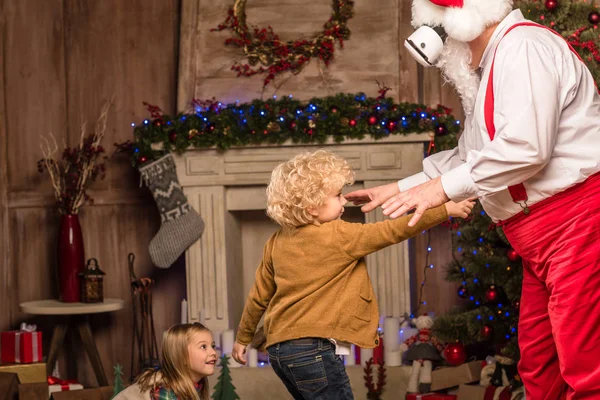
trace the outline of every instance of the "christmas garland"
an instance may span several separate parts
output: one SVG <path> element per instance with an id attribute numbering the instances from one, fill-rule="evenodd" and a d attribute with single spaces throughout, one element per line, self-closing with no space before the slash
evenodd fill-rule
<path id="1" fill-rule="evenodd" d="M 192 100 L 193 111 L 170 116 L 165 114 L 158 107 L 145 103 L 151 116 L 134 128 L 134 141 L 119 145 L 120 149 L 131 153 L 134 167 L 157 159 L 169 152 L 182 152 L 190 148 L 211 148 L 227 149 L 232 146 L 243 146 L 253 144 L 281 144 L 287 141 L 295 143 L 323 143 L 332 137 L 335 142 L 341 142 L 347 139 L 361 139 L 367 136 L 378 139 L 391 135 L 428 132 L 433 133 L 429 150 L 452 148 L 456 142 L 455 134 L 461 130 L 460 123 L 451 114 L 452 110 L 441 105 L 431 108 L 421 104 L 401 103 L 397 104 L 390 98 L 384 97 L 388 88 L 382 88 L 377 98 L 367 97 L 364 93 L 352 94 L 339 94 L 322 98 L 314 98 L 304 103 L 289 96 L 265 100 L 254 100 L 248 103 L 223 104 L 214 100 L 204 101 Z"/>
<path id="2" fill-rule="evenodd" d="M 249 77 L 257 74 L 268 73 L 263 82 L 264 88 L 279 74 L 288 71 L 297 75 L 307 63 L 314 57 L 319 57 L 327 67 L 334 57 L 334 45 L 337 40 L 343 49 L 343 42 L 349 38 L 350 31 L 346 24 L 353 15 L 353 8 L 354 4 L 352 0 L 332 0 L 332 14 L 321 31 L 315 34 L 311 40 L 302 39 L 293 41 L 283 42 L 270 26 L 263 28 L 254 27 L 251 31 L 246 24 L 246 0 L 235 0 L 234 6 L 229 9 L 227 20 L 210 31 L 219 31 L 230 29 L 234 35 L 225 41 L 225 44 L 241 48 L 248 59 L 248 64 L 242 64 L 234 63 L 231 69 L 237 72 L 237 76 L 244 76 Z M 260 62 L 260 67 L 254 67 Z"/>

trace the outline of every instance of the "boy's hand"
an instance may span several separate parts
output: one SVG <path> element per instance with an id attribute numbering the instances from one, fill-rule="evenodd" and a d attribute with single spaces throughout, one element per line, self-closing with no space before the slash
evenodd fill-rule
<path id="1" fill-rule="evenodd" d="M 246 365 L 245 355 L 247 346 L 241 344 L 236 341 L 233 348 L 232 352 L 232 356 L 236 362 L 240 363 L 238 364 Z"/>
<path id="2" fill-rule="evenodd" d="M 467 218 L 471 212 L 475 204 L 472 198 L 466 200 L 459 202 L 461 203 L 456 203 L 452 201 L 445 203 L 445 205 L 448 215 L 451 217 Z"/>

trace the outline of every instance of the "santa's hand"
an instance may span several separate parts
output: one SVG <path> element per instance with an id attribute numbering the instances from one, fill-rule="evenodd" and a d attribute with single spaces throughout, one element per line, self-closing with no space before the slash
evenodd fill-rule
<path id="1" fill-rule="evenodd" d="M 351 202 L 355 205 L 362 205 L 361 210 L 366 213 L 371 211 L 399 192 L 397 181 L 389 184 L 379 186 L 371 188 L 354 191 L 344 195 L 345 199 Z"/>
<path id="2" fill-rule="evenodd" d="M 399 193 L 382 204 L 383 214 L 387 215 L 391 218 L 396 218 L 411 210 L 415 209 L 414 215 L 409 222 L 410 227 L 415 226 L 427 209 L 439 206 L 445 203 L 449 200 L 443 189 L 441 182 L 441 178 L 438 177 L 425 183 L 412 188 L 404 192 Z"/>
<path id="3" fill-rule="evenodd" d="M 402 343 L 399 348 L 401 352 L 404 352 L 408 350 L 408 346 L 404 343 Z"/>

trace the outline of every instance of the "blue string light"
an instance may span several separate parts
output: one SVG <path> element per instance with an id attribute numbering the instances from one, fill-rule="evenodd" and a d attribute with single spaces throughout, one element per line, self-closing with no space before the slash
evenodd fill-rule
<path id="1" fill-rule="evenodd" d="M 478 281 L 477 277 L 476 279 L 475 277 L 473 280 L 474 283 L 477 283 Z"/>
<path id="2" fill-rule="evenodd" d="M 133 127 L 135 127 L 135 123 L 132 122 L 131 125 Z"/>
<path id="3" fill-rule="evenodd" d="M 482 319 L 482 316 L 481 315 L 477 315 L 477 319 L 480 320 Z"/>
<path id="4" fill-rule="evenodd" d="M 149 122 L 148 118 L 147 120 L 146 118 L 144 121 L 144 124 L 148 124 Z"/>

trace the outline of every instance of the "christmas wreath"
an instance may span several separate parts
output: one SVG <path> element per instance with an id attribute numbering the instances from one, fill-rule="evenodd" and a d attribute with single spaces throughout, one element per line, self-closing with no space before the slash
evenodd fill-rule
<path id="1" fill-rule="evenodd" d="M 246 0 L 235 0 L 234 5 L 229 9 L 227 19 L 210 31 L 219 31 L 230 29 L 234 35 L 226 40 L 225 44 L 241 48 L 248 59 L 248 64 L 234 63 L 231 69 L 237 72 L 237 76 L 252 76 L 258 74 L 267 74 L 263 82 L 264 88 L 279 74 L 288 71 L 297 75 L 313 57 L 321 59 L 327 67 L 334 57 L 334 45 L 337 40 L 343 49 L 344 40 L 349 39 L 350 31 L 346 24 L 353 15 L 353 8 L 354 4 L 352 0 L 333 0 L 331 16 L 324 25 L 321 31 L 313 35 L 311 40 L 302 39 L 284 42 L 279 37 L 273 30 L 271 26 L 264 28 L 254 27 L 250 29 L 246 22 Z"/>

